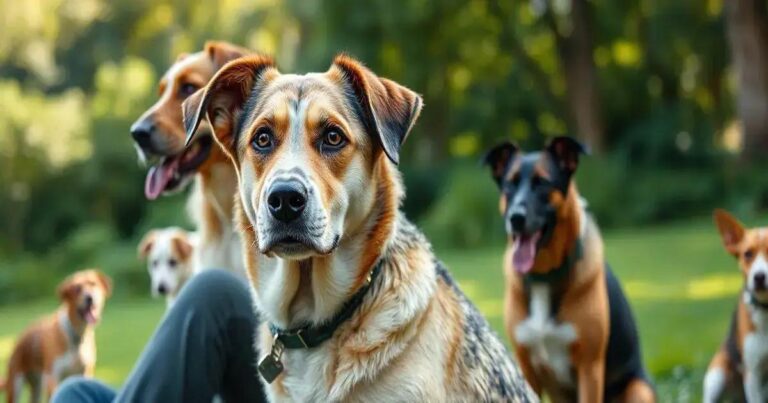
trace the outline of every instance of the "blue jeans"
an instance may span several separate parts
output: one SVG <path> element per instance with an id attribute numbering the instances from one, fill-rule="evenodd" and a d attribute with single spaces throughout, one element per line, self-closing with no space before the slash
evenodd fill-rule
<path id="1" fill-rule="evenodd" d="M 115 390 L 98 381 L 82 378 L 70 378 L 59 387 L 52 399 L 53 403 L 86 402 L 92 403 L 113 402 L 199 402 L 210 403 L 215 395 L 221 396 L 226 402 L 255 402 L 266 401 L 256 368 L 258 356 L 254 347 L 254 338 L 257 321 L 247 286 L 233 275 L 221 270 L 209 270 L 195 276 L 183 289 L 173 307 L 166 315 L 145 348 L 136 365 L 120 390 Z"/>

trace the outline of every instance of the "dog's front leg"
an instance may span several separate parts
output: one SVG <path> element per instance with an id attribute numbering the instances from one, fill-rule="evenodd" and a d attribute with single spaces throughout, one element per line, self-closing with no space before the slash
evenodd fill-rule
<path id="1" fill-rule="evenodd" d="M 581 403 L 603 402 L 604 376 L 604 360 L 595 360 L 581 363 L 577 366 L 578 388 L 578 401 Z"/>
<path id="2" fill-rule="evenodd" d="M 761 385 L 760 378 L 761 378 L 757 372 L 753 370 L 747 370 L 744 377 L 744 389 L 747 401 L 747 402 L 751 403 L 756 402 L 766 402 L 765 397 L 763 391 L 763 386 Z"/>
<path id="3" fill-rule="evenodd" d="M 527 348 L 516 345 L 515 350 L 519 365 L 524 377 L 528 383 L 537 395 L 541 396 L 541 386 L 533 368 L 531 361 L 529 352 Z"/>
<path id="4" fill-rule="evenodd" d="M 43 376 L 46 388 L 47 400 L 50 401 L 58 385 L 57 375 L 52 372 L 54 371 L 47 371 Z"/>

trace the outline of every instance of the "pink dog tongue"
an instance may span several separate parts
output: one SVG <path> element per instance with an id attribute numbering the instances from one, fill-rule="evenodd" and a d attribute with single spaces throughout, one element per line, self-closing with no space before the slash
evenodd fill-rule
<path id="1" fill-rule="evenodd" d="M 91 324 L 95 324 L 97 321 L 97 319 L 95 315 L 90 308 L 85 314 L 85 319 L 87 323 Z"/>
<path id="2" fill-rule="evenodd" d="M 169 160 L 164 158 L 158 165 L 151 167 L 147 174 L 145 185 L 145 196 L 150 200 L 155 200 L 162 192 L 173 177 L 175 171 L 179 164 L 178 158 L 173 158 Z"/>
<path id="3" fill-rule="evenodd" d="M 535 260 L 537 243 L 540 237 L 540 232 L 537 232 L 529 237 L 518 236 L 513 243 L 513 264 L 517 272 L 521 274 L 525 274 L 529 272 L 533 266 Z"/>

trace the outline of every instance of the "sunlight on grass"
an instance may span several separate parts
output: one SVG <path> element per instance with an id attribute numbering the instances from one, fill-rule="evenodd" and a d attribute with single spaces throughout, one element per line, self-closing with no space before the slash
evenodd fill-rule
<path id="1" fill-rule="evenodd" d="M 625 289 L 630 299 L 635 300 L 701 300 L 718 299 L 737 295 L 742 285 L 742 281 L 739 275 L 712 274 L 686 282 L 667 282 L 632 280 L 624 283 Z"/>
<path id="2" fill-rule="evenodd" d="M 7 362 L 10 356 L 12 348 L 14 344 L 15 338 L 14 336 L 4 336 L 0 338 L 0 362 Z"/>
<path id="3" fill-rule="evenodd" d="M 120 367 L 110 366 L 98 365 L 96 369 L 96 378 L 105 382 L 111 385 L 118 385 L 122 383 L 126 374 L 124 368 Z"/>
<path id="4" fill-rule="evenodd" d="M 687 292 L 688 299 L 697 300 L 720 298 L 737 295 L 742 286 L 743 279 L 737 274 L 732 275 L 711 275 L 701 279 L 692 281 L 688 283 Z"/>

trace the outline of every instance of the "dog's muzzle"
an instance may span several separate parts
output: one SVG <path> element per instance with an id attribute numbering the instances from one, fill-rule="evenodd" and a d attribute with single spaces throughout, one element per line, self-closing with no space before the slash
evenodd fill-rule
<path id="1" fill-rule="evenodd" d="M 287 224 L 292 222 L 301 216 L 305 209 L 307 202 L 307 191 L 305 186 L 300 182 L 296 180 L 277 181 L 272 184 L 268 192 L 267 200 L 269 211 L 272 217 L 281 222 Z"/>

